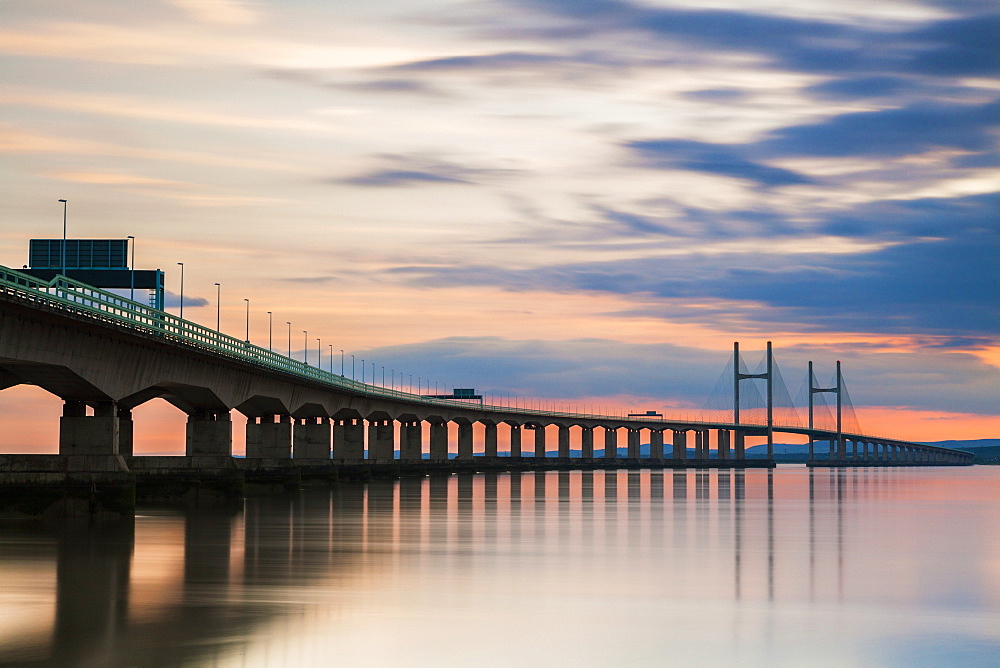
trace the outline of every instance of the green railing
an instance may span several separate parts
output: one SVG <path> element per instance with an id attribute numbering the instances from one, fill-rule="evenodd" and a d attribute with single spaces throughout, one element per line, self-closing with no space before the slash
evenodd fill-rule
<path id="1" fill-rule="evenodd" d="M 551 411 L 506 405 L 472 404 L 466 401 L 434 398 L 373 384 L 368 384 L 325 371 L 297 360 L 118 295 L 63 276 L 58 276 L 47 282 L 0 265 L 0 292 L 12 294 L 23 300 L 95 319 L 179 345 L 186 346 L 267 369 L 281 372 L 361 396 L 503 414 L 545 418 L 610 421 L 620 424 L 647 424 L 652 422 L 722 428 L 753 427 L 760 428 L 766 425 L 752 423 L 738 425 L 709 421 L 660 417 L 629 418 L 619 415 L 606 415 Z M 858 437 L 879 438 L 871 435 L 843 434 L 847 438 Z M 787 431 L 801 431 L 801 427 L 785 425 Z M 906 443 L 895 439 L 882 438 L 885 442 Z M 931 446 L 920 446 L 929 449 L 948 450 Z M 780 425 L 774 425 L 775 430 L 784 430 Z"/>

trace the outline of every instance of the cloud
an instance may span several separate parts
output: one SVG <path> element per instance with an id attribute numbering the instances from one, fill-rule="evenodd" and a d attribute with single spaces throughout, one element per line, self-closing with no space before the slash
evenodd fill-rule
<path id="1" fill-rule="evenodd" d="M 350 185 L 384 187 L 396 187 L 431 183 L 454 184 L 470 184 L 467 180 L 433 172 L 412 170 L 378 170 L 343 179 L 340 182 Z"/>
<path id="2" fill-rule="evenodd" d="M 768 138 L 758 143 L 757 148 L 773 155 L 837 157 L 851 156 L 892 157 L 916 154 L 936 149 L 949 148 L 983 152 L 996 146 L 995 130 L 1000 113 L 1000 100 L 985 104 L 958 104 L 934 102 L 924 102 L 897 109 L 843 114 L 818 123 L 787 127 L 772 132 Z"/>
<path id="3" fill-rule="evenodd" d="M 774 252 L 786 242 L 795 247 L 806 234 L 789 224 L 783 233 L 778 224 L 760 228 L 760 233 L 776 235 L 749 246 L 723 245 L 727 253 L 710 253 L 712 237 L 681 246 L 687 253 L 658 256 L 652 247 L 646 256 L 518 269 L 499 266 L 398 266 L 390 272 L 406 276 L 408 282 L 426 285 L 492 285 L 511 290 L 590 291 L 666 299 L 663 310 L 645 306 L 644 316 L 732 328 L 737 325 L 764 333 L 779 328 L 794 331 L 835 331 L 994 338 L 1000 326 L 1000 239 L 997 229 L 1000 194 L 962 198 L 920 200 L 859 206 L 853 212 L 829 214 L 817 224 L 841 235 L 822 243 L 805 244 L 792 253 Z M 833 254 L 837 238 L 863 240 L 871 245 L 846 246 L 843 252 Z M 690 300 L 691 308 L 670 300 Z"/>
<path id="4" fill-rule="evenodd" d="M 913 32 L 909 37 L 919 43 L 931 45 L 914 54 L 909 64 L 912 69 L 922 73 L 945 76 L 995 76 L 1000 69 L 1000 17 L 994 3 L 992 13 L 941 21 Z"/>
<path id="5" fill-rule="evenodd" d="M 446 160 L 419 154 L 409 155 L 381 155 L 376 158 L 387 166 L 371 170 L 352 176 L 334 179 L 328 182 L 367 187 L 403 187 L 425 185 L 469 185 L 476 184 L 482 179 L 490 179 L 516 174 L 515 170 L 470 167 Z"/>
<path id="6" fill-rule="evenodd" d="M 781 186 L 811 183 L 812 179 L 790 170 L 770 166 L 748 160 L 740 156 L 740 151 L 738 147 L 687 140 L 675 139 L 658 139 L 656 140 L 639 140 L 628 142 L 626 147 L 637 153 L 646 167 L 673 169 L 684 169 L 732 177 L 752 181 L 763 186 Z"/>

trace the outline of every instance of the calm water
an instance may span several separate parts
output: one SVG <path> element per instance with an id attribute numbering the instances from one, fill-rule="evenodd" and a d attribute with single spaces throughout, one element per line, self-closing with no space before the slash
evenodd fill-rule
<path id="1" fill-rule="evenodd" d="M 243 508 L 227 511 L 141 508 L 133 526 L 34 528 L 0 522 L 0 662 L 64 665 L 602 665 L 1000 665 L 1000 467 L 819 471 L 789 467 L 768 472 L 587 472 L 458 476 L 379 482 L 248 498 Z"/>

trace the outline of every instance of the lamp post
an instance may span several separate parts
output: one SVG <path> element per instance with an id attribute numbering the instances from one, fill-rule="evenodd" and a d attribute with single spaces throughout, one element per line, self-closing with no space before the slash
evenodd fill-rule
<path id="1" fill-rule="evenodd" d="M 352 381 L 355 380 L 355 355 L 351 354 L 352 360 Z"/>
<path id="2" fill-rule="evenodd" d="M 332 374 L 333 372 L 333 344 L 329 344 L 330 352 L 329 372 Z"/>
<path id="3" fill-rule="evenodd" d="M 382 378 L 381 383 L 381 387 L 385 388 L 384 368 L 384 366 L 381 366 L 381 372 Z M 374 368 L 374 362 L 373 364 L 373 370 Z"/>
<path id="4" fill-rule="evenodd" d="M 304 357 L 303 361 L 305 365 L 308 365 L 308 332 L 305 330 L 303 330 L 304 338 L 304 348 L 303 353 Z"/>
<path id="5" fill-rule="evenodd" d="M 317 338 L 317 368 L 321 370 L 322 363 L 321 352 L 321 342 L 320 338 Z"/>
<path id="6" fill-rule="evenodd" d="M 127 239 L 131 240 L 130 246 L 131 248 L 131 260 L 130 283 L 130 300 L 134 300 L 134 288 L 135 256 L 135 238 L 133 235 L 129 235 Z"/>
<path id="7" fill-rule="evenodd" d="M 273 351 L 273 313 L 270 311 L 267 312 L 268 317 L 269 327 L 269 334 L 268 338 L 269 346 L 269 351 Z"/>
<path id="8" fill-rule="evenodd" d="M 246 305 L 246 328 L 245 333 L 246 331 L 245 341 L 249 344 L 249 309 L 250 301 L 248 298 L 244 298 Z"/>
<path id="9" fill-rule="evenodd" d="M 221 322 L 221 284 L 217 282 L 213 284 L 217 287 L 217 319 L 216 328 L 217 332 L 221 332 L 220 324 Z"/>
<path id="10" fill-rule="evenodd" d="M 181 266 L 180 281 L 180 306 L 179 317 L 183 320 L 184 292 L 184 263 L 178 261 L 177 265 Z"/>
<path id="11" fill-rule="evenodd" d="M 286 321 L 285 324 L 288 325 L 288 359 L 292 359 L 292 323 Z"/>
<path id="12" fill-rule="evenodd" d="M 365 361 L 364 359 L 360 359 L 361 369 L 361 382 L 364 383 L 365 379 Z"/>
<path id="13" fill-rule="evenodd" d="M 65 277 L 66 271 L 66 248 L 67 226 L 67 208 L 68 204 L 66 199 L 59 199 L 58 201 L 64 204 L 63 229 L 63 238 L 60 253 L 60 262 L 61 272 Z"/>
<path id="14" fill-rule="evenodd" d="M 345 373 L 345 363 L 344 350 L 340 348 L 341 358 L 341 376 L 344 377 Z"/>

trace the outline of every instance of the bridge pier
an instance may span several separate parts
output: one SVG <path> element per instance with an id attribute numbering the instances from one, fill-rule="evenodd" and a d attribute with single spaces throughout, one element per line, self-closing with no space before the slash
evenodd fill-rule
<path id="1" fill-rule="evenodd" d="M 448 423 L 441 421 L 435 421 L 430 423 L 429 436 L 430 440 L 429 447 L 429 455 L 431 460 L 436 461 L 448 461 L 449 441 Z M 471 429 L 470 431 L 470 453 L 471 451 Z"/>
<path id="2" fill-rule="evenodd" d="M 594 457 L 594 435 L 592 427 L 581 427 L 581 458 L 588 461 L 593 461 Z"/>
<path id="3" fill-rule="evenodd" d="M 293 454 L 295 459 L 312 459 L 329 460 L 331 456 L 331 429 L 330 420 L 325 417 L 299 419 L 293 430 Z"/>
<path id="4" fill-rule="evenodd" d="M 717 432 L 717 459 L 721 461 L 726 461 L 730 459 L 730 431 L 725 429 L 719 429 Z"/>
<path id="5" fill-rule="evenodd" d="M 187 456 L 232 456 L 232 425 L 230 411 L 215 411 L 205 410 L 188 415 L 186 427 L 186 441 L 185 452 Z"/>
<path id="6" fill-rule="evenodd" d="M 457 432 L 458 442 L 457 446 L 458 454 L 458 459 L 465 461 L 472 460 L 474 456 L 473 445 L 473 426 L 471 422 L 464 420 L 457 422 L 458 434 Z"/>
<path id="7" fill-rule="evenodd" d="M 640 451 L 641 429 L 629 428 L 627 430 L 627 458 L 632 459 L 640 459 Z"/>
<path id="8" fill-rule="evenodd" d="M 246 458 L 290 459 L 292 446 L 292 425 L 291 416 L 287 414 L 279 414 L 260 417 L 252 417 L 248 419 L 246 430 Z"/>
<path id="9" fill-rule="evenodd" d="M 673 450 L 672 455 L 674 460 L 683 461 L 687 460 L 687 432 L 683 430 L 673 430 Z"/>
<path id="10" fill-rule="evenodd" d="M 484 456 L 490 458 L 494 458 L 498 456 L 498 443 L 497 424 L 492 421 L 483 421 L 484 429 Z"/>
<path id="11" fill-rule="evenodd" d="M 558 458 L 568 459 L 570 456 L 570 430 L 568 426 L 562 425 L 558 425 Z"/>
<path id="12" fill-rule="evenodd" d="M 546 457 L 546 428 L 544 424 L 535 424 L 535 425 L 528 427 L 534 431 L 534 458 L 542 459 Z"/>
<path id="13" fill-rule="evenodd" d="M 381 419 L 370 419 L 368 425 L 368 460 L 395 460 L 395 438 L 393 420 L 379 418 Z"/>
<path id="14" fill-rule="evenodd" d="M 657 429 L 650 429 L 650 459 L 656 462 L 662 462 L 664 458 L 663 455 L 663 430 Z"/>
<path id="15" fill-rule="evenodd" d="M 516 423 L 508 423 L 510 426 L 510 457 L 513 459 L 520 459 L 522 456 L 522 436 L 521 425 Z"/>
<path id="16" fill-rule="evenodd" d="M 420 421 L 412 421 L 409 420 L 400 422 L 400 460 L 407 461 L 418 461 L 422 460 L 422 425 Z"/>
<path id="17" fill-rule="evenodd" d="M 333 458 L 340 460 L 355 460 L 359 461 L 364 459 L 364 425 L 362 419 L 350 418 L 335 421 L 333 428 Z"/>
<path id="18" fill-rule="evenodd" d="M 734 433 L 734 438 L 735 442 L 734 447 L 734 458 L 741 461 L 745 459 L 745 432 L 737 430 Z"/>
<path id="19" fill-rule="evenodd" d="M 94 403 L 94 415 L 87 416 L 87 403 L 80 401 L 68 400 L 64 402 L 63 413 L 60 419 L 59 455 L 119 455 L 119 420 L 116 404 L 112 401 L 102 401 Z"/>
<path id="20" fill-rule="evenodd" d="M 125 456 L 133 456 L 134 427 L 131 410 L 123 408 L 117 408 L 119 430 L 118 447 L 118 454 Z"/>
<path id="21" fill-rule="evenodd" d="M 605 427 L 605 458 L 610 460 L 617 459 L 618 455 L 617 451 L 618 445 L 618 428 Z"/>

